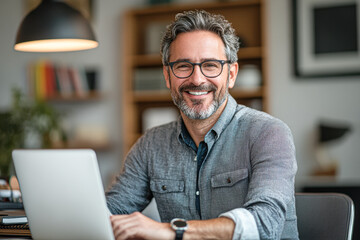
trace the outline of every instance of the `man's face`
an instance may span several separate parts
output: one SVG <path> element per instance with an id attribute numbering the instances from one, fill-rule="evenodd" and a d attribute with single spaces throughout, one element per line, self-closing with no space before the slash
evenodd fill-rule
<path id="1" fill-rule="evenodd" d="M 194 71 L 190 77 L 184 79 L 176 77 L 171 70 L 170 67 L 164 66 L 163 70 L 167 86 L 170 90 L 174 102 L 187 117 L 193 119 L 205 119 L 209 117 L 218 110 L 220 106 L 224 103 L 227 98 L 228 92 L 228 88 L 233 88 L 236 77 L 238 67 L 237 62 L 229 66 L 229 64 L 224 64 L 222 73 L 218 76 L 214 78 L 210 78 L 203 75 L 199 66 L 195 66 Z M 195 32 L 180 33 L 170 46 L 170 62 L 185 60 L 195 63 L 199 63 L 208 60 L 227 60 L 224 51 L 224 45 L 220 37 L 214 33 L 207 31 L 193 31 Z"/>

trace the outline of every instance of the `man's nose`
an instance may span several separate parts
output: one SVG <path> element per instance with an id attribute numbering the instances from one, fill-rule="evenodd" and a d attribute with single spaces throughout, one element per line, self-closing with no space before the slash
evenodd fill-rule
<path id="1" fill-rule="evenodd" d="M 198 86 L 199 86 L 203 83 L 206 82 L 206 78 L 202 73 L 199 65 L 196 65 L 195 64 L 193 73 L 190 77 L 191 82 L 195 85 Z"/>

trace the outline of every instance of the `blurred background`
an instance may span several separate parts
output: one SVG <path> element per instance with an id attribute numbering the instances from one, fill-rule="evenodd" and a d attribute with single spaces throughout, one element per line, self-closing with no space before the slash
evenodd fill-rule
<path id="1" fill-rule="evenodd" d="M 147 100 L 140 98 L 133 101 L 134 95 L 129 94 L 129 78 L 139 79 L 135 88 L 141 88 L 147 84 L 141 81 L 143 74 L 153 77 L 156 88 L 163 89 L 161 74 L 152 67 L 160 64 L 159 59 L 156 55 L 156 63 L 134 63 L 134 59 L 127 57 L 136 46 L 131 40 L 138 41 L 138 35 L 149 44 L 158 39 L 164 25 L 160 20 L 157 25 L 148 25 L 147 34 L 140 34 L 137 29 L 143 29 L 144 21 L 135 19 L 152 15 L 148 8 L 156 8 L 165 17 L 167 7 L 191 9 L 191 0 L 174 0 L 163 4 L 148 0 L 93 0 L 86 7 L 89 19 L 99 43 L 99 47 L 86 51 L 58 53 L 38 53 L 18 52 L 13 49 L 17 29 L 30 7 L 28 0 L 1 0 L 0 5 L 0 112 L 6 112 L 13 108 L 13 88 L 19 89 L 28 98 L 37 98 L 31 90 L 35 81 L 31 74 L 44 63 L 69 69 L 71 68 L 95 79 L 95 85 L 91 96 L 86 97 L 53 98 L 46 102 L 60 114 L 62 128 L 66 134 L 67 147 L 91 147 L 96 150 L 104 186 L 107 187 L 119 170 L 129 145 L 138 137 L 124 132 L 136 122 L 136 135 L 162 120 L 175 118 L 178 113 L 168 106 L 169 100 L 166 96 L 166 104 L 159 100 L 153 105 Z M 360 184 L 360 75 L 355 75 L 360 71 L 359 51 L 359 21 L 355 26 L 355 48 L 351 50 L 357 52 L 357 59 L 351 62 L 354 66 L 344 73 L 340 72 L 347 67 L 341 67 L 336 73 L 333 66 L 319 72 L 322 77 L 315 77 L 311 69 L 316 58 L 307 60 L 307 56 L 302 56 L 306 44 L 296 47 L 298 52 L 294 51 L 294 14 L 291 1 L 283 0 L 251 1 L 247 0 L 229 1 L 202 0 L 195 3 L 198 8 L 209 4 L 234 4 L 241 7 L 240 2 L 261 7 L 252 18 L 244 18 L 243 25 L 259 28 L 260 43 L 255 43 L 244 36 L 244 47 L 252 47 L 257 44 L 262 46 L 260 57 L 244 57 L 244 70 L 251 65 L 259 66 L 262 72 L 263 83 L 257 82 L 258 71 L 242 71 L 243 75 L 250 74 L 250 84 L 263 84 L 262 92 L 254 97 L 254 101 L 246 101 L 247 105 L 264 110 L 288 124 L 292 131 L 295 143 L 298 168 L 296 183 L 298 187 L 313 181 L 324 181 L 354 185 Z M 39 139 L 31 135 L 27 137 L 26 147 L 39 147 Z M 302 57 L 297 64 L 304 64 L 296 76 L 294 69 L 294 56 Z M 306 43 L 301 34 L 307 30 L 302 24 L 297 30 L 297 38 Z M 128 72 L 137 64 L 146 66 L 145 71 Z M 342 66 L 341 59 L 348 59 L 341 56 L 338 66 Z M 145 47 L 151 52 L 153 45 Z M 6 126 L 2 124 L 1 131 L 5 131 Z M 296 11 L 301 14 L 302 5 Z M 306 0 L 315 4 L 317 0 Z M 248 86 L 246 82 L 238 88 Z M 154 87 L 150 84 L 145 91 Z M 144 121 L 138 124 L 140 118 L 144 118 Z M 313 23 L 305 22 L 312 28 Z M 210 10 L 216 12 L 215 5 Z M 63 147 L 55 144 L 50 147 Z M 135 12 L 130 9 L 142 9 Z M 240 99 L 242 93 L 236 93 Z M 219 12 L 227 12 L 219 8 Z M 242 25 L 234 22 L 237 27 Z M 310 60 L 310 67 L 306 65 Z M 299 21 L 304 23 L 304 18 Z M 153 117 L 158 116 L 159 120 Z"/>

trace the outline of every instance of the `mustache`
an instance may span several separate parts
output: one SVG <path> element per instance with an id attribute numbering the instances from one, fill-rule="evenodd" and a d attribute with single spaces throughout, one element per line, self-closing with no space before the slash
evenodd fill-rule
<path id="1" fill-rule="evenodd" d="M 179 88 L 179 92 L 192 91 L 216 91 L 217 89 L 217 87 L 215 85 L 211 84 L 203 84 L 199 86 L 195 85 L 192 83 L 184 85 L 181 85 Z"/>

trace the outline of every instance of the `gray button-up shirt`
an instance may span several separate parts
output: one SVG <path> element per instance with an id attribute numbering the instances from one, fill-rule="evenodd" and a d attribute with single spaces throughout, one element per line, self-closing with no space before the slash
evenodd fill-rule
<path id="1" fill-rule="evenodd" d="M 116 182 L 107 193 L 107 201 L 109 210 L 114 214 L 127 214 L 137 211 L 142 211 L 154 196 L 162 222 L 167 222 L 176 217 L 184 218 L 189 220 L 200 219 L 195 205 L 197 193 L 200 197 L 201 220 L 215 218 L 224 213 L 241 208 L 248 210 L 254 217 L 261 239 L 298 239 L 294 192 L 294 179 L 297 168 L 295 156 L 295 150 L 291 133 L 288 127 L 281 121 L 265 113 L 238 104 L 230 95 L 227 104 L 222 114 L 215 125 L 206 135 L 204 141 L 209 148 L 200 169 L 198 182 L 199 192 L 196 191 L 197 169 L 196 152 L 184 142 L 181 133 L 182 119 L 171 123 L 150 129 L 136 143 L 130 151 L 125 161 L 124 166 Z"/>

